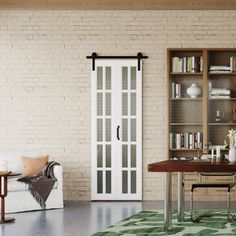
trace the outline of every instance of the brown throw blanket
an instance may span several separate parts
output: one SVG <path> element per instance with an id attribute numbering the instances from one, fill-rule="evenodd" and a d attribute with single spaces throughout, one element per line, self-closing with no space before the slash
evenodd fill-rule
<path id="1" fill-rule="evenodd" d="M 27 176 L 17 179 L 17 181 L 26 183 L 28 186 L 28 188 L 32 195 L 44 210 L 46 207 L 46 201 L 54 185 L 57 180 L 54 175 L 53 170 L 54 165 L 59 165 L 59 163 L 52 161 L 53 162 L 49 162 L 41 172 L 35 176 L 29 177 Z"/>

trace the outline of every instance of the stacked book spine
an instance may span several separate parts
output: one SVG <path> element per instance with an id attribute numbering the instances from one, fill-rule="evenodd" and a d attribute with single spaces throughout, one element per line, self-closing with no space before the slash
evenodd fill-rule
<path id="1" fill-rule="evenodd" d="M 170 149 L 179 149 L 177 150 L 184 149 L 197 149 L 202 148 L 202 133 L 198 132 L 194 133 L 170 133 Z"/>
<path id="2" fill-rule="evenodd" d="M 181 84 L 172 82 L 171 92 L 172 94 L 172 98 L 181 98 Z"/>
<path id="3" fill-rule="evenodd" d="M 216 65 L 211 65 L 209 68 L 210 73 L 231 73 L 232 71 L 231 72 L 231 68 L 230 66 Z"/>
<path id="4" fill-rule="evenodd" d="M 172 60 L 172 72 L 175 73 L 193 73 L 202 72 L 203 70 L 203 61 L 202 57 L 199 57 L 193 56 L 191 57 L 173 57 Z"/>
<path id="5" fill-rule="evenodd" d="M 236 70 L 236 57 L 235 56 L 231 56 L 230 59 L 230 67 L 232 72 L 235 72 Z"/>
<path id="6" fill-rule="evenodd" d="M 212 88 L 210 92 L 210 97 L 213 98 L 230 98 L 230 94 L 231 96 L 230 90 L 221 88 Z"/>

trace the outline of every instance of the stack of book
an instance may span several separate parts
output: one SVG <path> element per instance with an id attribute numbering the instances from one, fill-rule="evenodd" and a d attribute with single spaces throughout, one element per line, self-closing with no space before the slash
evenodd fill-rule
<path id="1" fill-rule="evenodd" d="M 231 71 L 231 67 L 229 66 L 225 66 L 217 65 L 219 66 L 215 65 L 211 65 L 209 69 L 210 71 L 210 73 L 229 73 L 233 72 Z"/>
<path id="2" fill-rule="evenodd" d="M 172 89 L 171 87 L 172 91 L 172 98 L 181 98 L 181 84 L 172 82 Z"/>
<path id="3" fill-rule="evenodd" d="M 172 60 L 172 72 L 175 73 L 193 73 L 202 72 L 203 68 L 203 61 L 202 57 L 199 57 L 193 56 L 191 57 L 173 57 Z"/>
<path id="4" fill-rule="evenodd" d="M 236 57 L 235 56 L 231 56 L 230 59 L 230 67 L 232 72 L 236 71 Z"/>
<path id="5" fill-rule="evenodd" d="M 170 133 L 170 149 L 193 149 L 202 148 L 202 134 L 199 132 L 195 133 Z"/>
<path id="6" fill-rule="evenodd" d="M 221 88 L 212 88 L 210 92 L 210 98 L 230 98 L 230 90 Z"/>

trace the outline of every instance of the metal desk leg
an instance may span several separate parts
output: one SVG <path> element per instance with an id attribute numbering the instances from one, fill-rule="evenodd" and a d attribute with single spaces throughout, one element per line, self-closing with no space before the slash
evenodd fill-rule
<path id="1" fill-rule="evenodd" d="M 172 224 L 172 201 L 171 190 L 172 186 L 171 185 L 172 183 L 171 179 L 172 177 L 171 172 L 166 172 L 165 175 L 165 191 L 164 208 L 164 230 L 167 231 L 171 230 Z"/>
<path id="2" fill-rule="evenodd" d="M 184 173 L 182 172 L 178 172 L 178 215 L 177 219 L 178 217 L 178 222 L 183 222 L 184 220 L 184 202 L 185 204 L 184 197 Z"/>

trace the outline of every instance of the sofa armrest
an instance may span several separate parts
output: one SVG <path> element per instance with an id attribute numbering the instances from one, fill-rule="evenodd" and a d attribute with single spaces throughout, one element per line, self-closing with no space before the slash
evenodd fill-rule
<path id="1" fill-rule="evenodd" d="M 63 179 L 63 170 L 62 166 L 57 165 L 56 164 L 53 168 L 54 175 L 57 180 L 58 184 L 58 188 L 62 189 Z"/>

